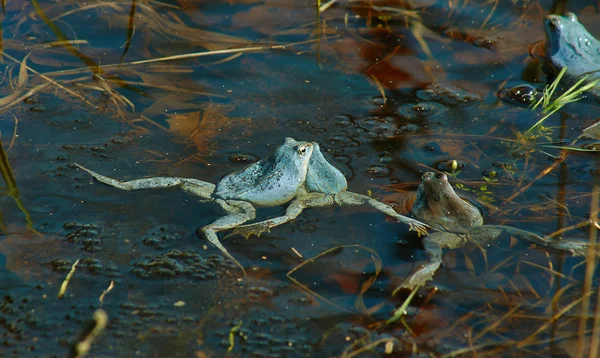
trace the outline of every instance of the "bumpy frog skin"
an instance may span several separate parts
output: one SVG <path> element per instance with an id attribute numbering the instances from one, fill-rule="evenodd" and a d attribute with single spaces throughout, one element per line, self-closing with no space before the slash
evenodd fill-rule
<path id="1" fill-rule="evenodd" d="M 200 202 L 215 202 L 228 214 L 199 229 L 209 242 L 221 250 L 223 254 L 234 262 L 245 272 L 243 267 L 227 250 L 218 239 L 217 232 L 235 228 L 232 234 L 241 234 L 247 237 L 253 234 L 259 235 L 271 228 L 293 220 L 306 208 L 336 205 L 359 205 L 368 204 L 406 224 L 420 233 L 426 233 L 426 225 L 418 221 L 398 214 L 389 206 L 367 196 L 346 191 L 346 180 L 341 172 L 324 158 L 317 143 L 299 142 L 287 137 L 284 142 L 271 156 L 225 176 L 217 185 L 191 178 L 167 177 L 155 177 L 126 181 L 122 181 L 104 176 L 75 163 L 81 169 L 87 172 L 99 181 L 119 189 L 126 190 L 165 188 L 177 186 L 187 192 L 200 198 Z M 255 218 L 255 207 L 267 207 L 281 205 L 289 202 L 285 215 L 253 224 L 240 226 L 244 223 Z"/>
<path id="2" fill-rule="evenodd" d="M 570 252 L 576 255 L 584 255 L 587 251 L 587 244 L 566 240 L 549 240 L 535 234 L 514 227 L 493 225 L 483 225 L 483 219 L 478 208 L 467 201 L 459 197 L 449 183 L 446 175 L 427 172 L 422 177 L 420 182 L 412 212 L 415 217 L 440 231 L 432 234 L 423 239 L 423 243 L 429 262 L 415 269 L 404 281 L 399 288 L 413 289 L 418 286 L 422 286 L 431 279 L 442 262 L 442 248 L 449 248 L 453 249 L 461 247 L 470 241 L 480 244 L 495 240 L 504 232 L 514 236 L 519 239 L 527 241 L 543 247 Z"/>
<path id="3" fill-rule="evenodd" d="M 330 206 L 336 204 L 340 206 L 353 206 L 366 204 L 408 225 L 411 230 L 417 231 L 421 234 L 426 234 L 426 225 L 416 220 L 408 218 L 399 214 L 390 206 L 365 195 L 347 191 L 347 182 L 341 171 L 333 165 L 323 156 L 317 143 L 313 142 L 314 151 L 309 163 L 305 187 L 307 192 L 303 195 L 297 197 L 288 205 L 285 215 L 260 222 L 236 227 L 231 235 L 242 235 L 248 237 L 253 234 L 259 236 L 272 228 L 291 221 L 298 217 L 304 209 L 309 208 Z"/>
<path id="4" fill-rule="evenodd" d="M 589 33 L 582 24 L 578 22 L 577 17 L 572 13 L 566 13 L 565 16 L 553 15 L 546 16 L 544 23 L 546 38 L 546 59 L 556 72 L 559 72 L 562 68 L 567 67 L 566 78 L 572 83 L 586 75 L 590 75 L 590 80 L 596 79 L 600 79 L 600 42 Z M 600 93 L 600 88 L 596 87 L 594 91 L 595 95 Z"/>
<path id="5" fill-rule="evenodd" d="M 306 187 L 309 192 L 318 192 L 328 194 L 337 194 L 347 189 L 347 182 L 342 172 L 328 161 L 321 152 L 319 145 L 313 141 L 314 151 L 309 163 L 309 167 L 306 182 Z"/>

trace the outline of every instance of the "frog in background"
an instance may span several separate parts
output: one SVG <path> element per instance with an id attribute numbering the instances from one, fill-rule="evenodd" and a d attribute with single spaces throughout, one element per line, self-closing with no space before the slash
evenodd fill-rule
<path id="1" fill-rule="evenodd" d="M 482 244 L 498 239 L 502 233 L 506 233 L 519 239 L 532 243 L 541 247 L 570 252 L 574 255 L 586 255 L 588 248 L 587 243 L 569 240 L 550 240 L 533 233 L 514 227 L 502 225 L 484 225 L 480 210 L 470 202 L 458 196 L 448 181 L 447 175 L 443 173 L 426 172 L 422 176 L 411 211 L 415 217 L 439 231 L 426 236 L 422 241 L 429 261 L 416 268 L 402 283 L 399 288 L 413 289 L 418 286 L 423 286 L 431 279 L 442 263 L 442 248 L 457 249 L 471 242 Z"/>
<path id="2" fill-rule="evenodd" d="M 589 82 L 600 78 L 600 42 L 593 36 L 588 31 L 578 20 L 575 14 L 568 12 L 564 16 L 556 15 L 549 15 L 545 17 L 544 26 L 546 37 L 546 61 L 552 71 L 558 73 L 566 66 L 565 79 L 569 85 L 575 84 L 578 80 L 587 75 Z M 600 86 L 596 86 L 590 92 L 598 98 L 600 95 Z"/>

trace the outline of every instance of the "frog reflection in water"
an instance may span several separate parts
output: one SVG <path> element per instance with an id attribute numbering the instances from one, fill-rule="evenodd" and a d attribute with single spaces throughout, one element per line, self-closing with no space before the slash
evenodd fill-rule
<path id="1" fill-rule="evenodd" d="M 588 82 L 600 78 L 600 41 L 593 37 L 577 19 L 576 15 L 572 13 L 566 13 L 565 16 L 553 15 L 549 15 L 545 17 L 544 25 L 546 36 L 546 59 L 548 63 L 554 71 L 558 72 L 565 67 L 567 67 L 565 78 L 571 85 L 584 76 L 589 75 Z M 596 86 L 591 92 L 596 95 L 600 95 L 600 87 Z"/>
<path id="2" fill-rule="evenodd" d="M 410 276 L 405 279 L 400 288 L 412 289 L 418 286 L 422 286 L 431 279 L 442 262 L 442 248 L 460 248 L 470 241 L 481 244 L 497 239 L 504 232 L 518 238 L 544 247 L 571 252 L 575 255 L 584 255 L 587 251 L 587 244 L 565 240 L 549 240 L 535 234 L 514 227 L 494 225 L 483 225 L 483 219 L 478 208 L 469 202 L 459 197 L 450 184 L 446 175 L 427 172 L 421 178 L 412 212 L 415 217 L 440 231 L 431 234 L 423 239 L 423 246 L 430 261 L 413 271 Z"/>
<path id="3" fill-rule="evenodd" d="M 275 150 L 274 154 L 243 169 L 229 174 L 222 178 L 217 185 L 191 178 L 167 177 L 155 177 L 126 181 L 122 181 L 101 175 L 78 164 L 74 164 L 101 182 L 123 190 L 163 188 L 178 186 L 185 191 L 200 198 L 200 202 L 215 202 L 228 214 L 199 230 L 207 240 L 219 249 L 245 272 L 243 267 L 227 250 L 218 239 L 217 232 L 228 229 L 236 228 L 232 234 L 241 234 L 247 237 L 253 234 L 259 235 L 271 228 L 293 220 L 306 208 L 329 206 L 335 204 L 342 206 L 367 204 L 397 219 L 420 233 L 426 233 L 425 224 L 398 214 L 389 206 L 367 196 L 346 191 L 347 183 L 342 173 L 324 158 L 317 143 L 301 142 L 287 137 L 283 144 Z M 279 217 L 244 226 L 239 225 L 255 218 L 255 207 L 269 207 L 281 205 L 289 203 L 284 216 Z"/>

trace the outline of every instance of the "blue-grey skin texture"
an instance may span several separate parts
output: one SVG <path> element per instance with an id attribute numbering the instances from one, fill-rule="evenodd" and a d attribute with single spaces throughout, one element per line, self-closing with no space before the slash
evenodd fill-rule
<path id="1" fill-rule="evenodd" d="M 257 162 L 241 170 L 226 175 L 217 185 L 214 197 L 227 200 L 240 200 L 249 202 L 257 206 L 277 206 L 288 202 L 296 196 L 298 189 L 302 187 L 306 179 L 309 161 L 313 152 L 313 144 L 306 142 L 298 142 L 291 138 L 286 138 L 284 143 L 276 149 L 273 155 Z"/>
<path id="2" fill-rule="evenodd" d="M 74 165 L 90 174 L 99 181 L 122 190 L 131 190 L 179 187 L 186 192 L 195 196 L 202 202 L 215 202 L 226 212 L 224 216 L 199 229 L 199 233 L 220 250 L 227 257 L 237 264 L 245 274 L 244 268 L 228 251 L 219 240 L 217 233 L 224 230 L 235 229 L 232 233 L 246 236 L 257 235 L 279 225 L 292 221 L 300 215 L 304 209 L 337 205 L 341 206 L 366 204 L 404 223 L 420 233 L 426 233 L 426 225 L 416 220 L 408 218 L 397 213 L 391 207 L 368 196 L 346 191 L 347 182 L 342 173 L 323 157 L 318 144 L 307 142 L 298 142 L 291 138 L 286 138 L 283 144 L 277 148 L 272 155 L 241 170 L 227 175 L 216 185 L 193 178 L 169 177 L 153 177 L 123 181 L 101 175 L 78 164 Z M 288 203 L 285 215 L 247 225 L 242 225 L 256 217 L 255 206 L 275 206 Z"/>
<path id="3" fill-rule="evenodd" d="M 325 158 L 320 150 L 318 143 L 314 142 L 312 144 L 314 149 L 308 165 L 308 171 L 306 179 L 306 189 L 310 192 L 316 192 L 334 195 L 346 190 L 347 188 L 347 181 L 342 172 Z"/>
<path id="4" fill-rule="evenodd" d="M 589 80 L 600 79 L 600 42 L 590 34 L 573 13 L 566 13 L 565 16 L 553 15 L 546 16 L 544 23 L 546 38 L 546 59 L 553 69 L 558 73 L 562 68 L 567 67 L 566 77 L 571 83 L 575 82 L 585 75 L 590 75 Z"/>

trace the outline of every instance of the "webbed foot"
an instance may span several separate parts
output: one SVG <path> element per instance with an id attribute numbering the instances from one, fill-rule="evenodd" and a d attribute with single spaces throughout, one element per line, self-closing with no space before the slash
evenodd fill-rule
<path id="1" fill-rule="evenodd" d="M 411 219 L 408 219 L 408 221 L 403 220 L 399 220 L 399 221 L 407 223 L 409 226 L 409 230 L 414 231 L 416 231 L 419 237 L 422 236 L 427 236 L 428 234 L 427 226 L 423 223 L 419 221 Z"/>
<path id="2" fill-rule="evenodd" d="M 270 232 L 271 226 L 266 222 L 261 222 L 253 224 L 246 225 L 242 225 L 234 228 L 232 232 L 225 237 L 226 238 L 230 236 L 239 235 L 243 236 L 247 239 L 254 234 L 259 238 L 261 234 L 265 232 Z"/>
<path id="3" fill-rule="evenodd" d="M 569 252 L 574 256 L 587 256 L 589 248 L 589 244 L 585 242 L 577 242 L 564 240 L 562 241 L 554 243 L 548 246 L 558 250 L 563 250 Z"/>
<path id="4" fill-rule="evenodd" d="M 415 269 L 393 292 L 392 295 L 394 295 L 401 289 L 407 289 L 412 290 L 419 286 L 423 286 L 429 281 L 433 279 L 433 276 L 440 266 L 441 262 L 429 262 Z"/>

